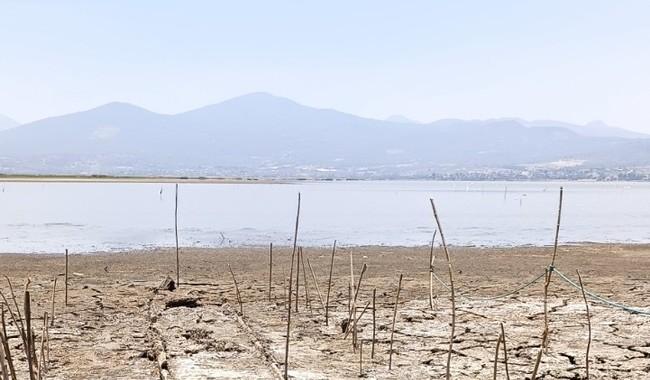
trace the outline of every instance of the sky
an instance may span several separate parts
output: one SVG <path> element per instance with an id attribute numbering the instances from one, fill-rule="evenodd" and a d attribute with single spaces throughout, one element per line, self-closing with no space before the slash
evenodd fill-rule
<path id="1" fill-rule="evenodd" d="M 580 124 L 595 120 L 650 134 L 650 0 L 601 1 L 597 0 L 425 1 L 160 1 L 63 1 L 0 0 L 0 112 L 22 122 L 88 109 L 111 101 L 129 102 L 161 113 L 177 113 L 252 92 L 265 91 L 315 107 L 330 108 L 377 119 L 399 114 L 422 122 L 445 118 L 480 119 L 506 117 L 561 120 Z"/>

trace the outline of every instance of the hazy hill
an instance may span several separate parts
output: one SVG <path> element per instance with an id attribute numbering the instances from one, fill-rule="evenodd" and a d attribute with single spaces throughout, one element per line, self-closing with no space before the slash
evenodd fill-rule
<path id="1" fill-rule="evenodd" d="M 176 115 L 161 115 L 126 103 L 111 103 L 87 111 L 45 119 L 0 132 L 0 172 L 151 174 L 286 176 L 323 173 L 333 176 L 390 176 L 403 173 L 425 176 L 435 170 L 460 168 L 507 167 L 515 165 L 545 163 L 561 160 L 574 160 L 586 166 L 650 165 L 650 140 L 583 136 L 563 126 L 529 126 L 515 119 L 480 121 L 442 120 L 427 124 L 373 120 L 332 110 L 307 107 L 287 99 L 263 93 L 255 93 Z"/>
<path id="2" fill-rule="evenodd" d="M 8 129 L 13 128 L 19 125 L 19 123 L 12 119 L 4 115 L 0 114 L 0 131 Z"/>

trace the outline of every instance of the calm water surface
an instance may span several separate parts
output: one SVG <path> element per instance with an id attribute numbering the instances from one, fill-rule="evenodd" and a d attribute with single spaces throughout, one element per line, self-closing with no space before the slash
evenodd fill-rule
<path id="1" fill-rule="evenodd" d="M 459 245 L 507 246 L 552 244 L 557 212 L 559 186 L 566 187 L 560 242 L 618 242 L 633 243 L 650 242 L 650 183 L 469 182 L 398 181 L 371 182 L 316 182 L 281 184 L 181 184 L 179 195 L 179 233 L 182 246 L 208 247 L 275 244 L 289 245 L 292 237 L 297 193 L 302 192 L 302 204 L 299 243 L 308 246 L 330 245 L 335 238 L 343 245 L 381 244 L 414 246 L 427 244 L 435 227 L 428 198 L 435 199 L 448 242 Z M 174 184 L 96 183 L 0 183 L 0 252 L 61 252 L 65 247 L 77 252 L 109 251 L 174 245 Z"/>

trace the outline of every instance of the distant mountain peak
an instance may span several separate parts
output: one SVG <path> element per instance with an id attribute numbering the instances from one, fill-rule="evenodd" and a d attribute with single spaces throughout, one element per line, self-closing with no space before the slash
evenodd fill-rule
<path id="1" fill-rule="evenodd" d="M 413 124 L 422 124 L 422 123 L 409 118 L 403 115 L 397 114 L 393 115 L 392 115 L 385 119 L 386 121 L 398 123 Z"/>

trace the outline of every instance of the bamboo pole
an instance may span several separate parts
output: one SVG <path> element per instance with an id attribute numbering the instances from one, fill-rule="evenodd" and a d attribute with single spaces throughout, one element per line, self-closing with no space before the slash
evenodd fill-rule
<path id="1" fill-rule="evenodd" d="M 535 363 L 534 362 L 533 372 L 531 376 L 531 380 L 535 380 L 537 377 L 537 375 L 541 361 L 542 356 L 544 349 L 545 343 L 547 338 L 548 330 L 545 322 L 545 329 L 543 330 L 540 348 L 537 355 Z M 547 312 L 547 304 L 548 286 L 550 283 L 550 275 L 548 267 L 545 272 L 544 295 L 544 313 L 546 318 Z"/>
<path id="2" fill-rule="evenodd" d="M 404 275 L 400 274 L 396 296 L 392 324 L 390 339 L 389 356 L 389 370 L 393 369 L 392 368 L 392 359 L 393 349 L 392 351 L 396 319 L 397 312 L 401 287 L 402 280 L 403 276 Z"/>
<path id="3" fill-rule="evenodd" d="M 56 290 L 57 278 L 55 275 L 54 279 L 52 295 L 51 306 L 51 322 L 50 320 L 51 326 L 54 326 L 55 316 L 55 300 Z"/>
<path id="4" fill-rule="evenodd" d="M 176 288 L 180 287 L 180 265 L 179 250 L 178 227 L 178 194 L 179 186 L 177 182 L 175 185 L 175 200 L 174 223 L 175 241 L 176 255 Z"/>
<path id="5" fill-rule="evenodd" d="M 433 286 L 434 276 L 433 278 L 434 272 L 434 262 L 435 258 L 434 253 L 434 244 L 436 236 L 437 228 L 433 234 L 430 247 L 429 268 L 429 302 L 431 310 L 434 310 Z"/>
<path id="6" fill-rule="evenodd" d="M 238 286 L 234 273 L 231 268 L 230 264 L 228 264 L 228 268 L 231 274 L 234 284 L 236 292 L 236 296 L 240 307 L 240 313 L 243 317 L 244 314 L 243 309 L 243 304 Z"/>
<path id="7" fill-rule="evenodd" d="M 503 338 L 503 344 L 504 362 L 506 374 L 506 380 L 510 380 L 508 362 L 507 350 L 506 343 L 506 339 L 505 330 L 502 322 L 501 324 L 500 322 L 501 334 Z"/>
<path id="8" fill-rule="evenodd" d="M 372 310 L 373 328 L 372 333 L 371 354 L 371 359 L 374 359 L 375 346 L 376 334 L 376 289 L 377 288 L 373 289 Z"/>
<path id="9" fill-rule="evenodd" d="M 590 376 L 589 375 L 589 356 L 592 337 L 592 333 L 591 320 L 589 306 L 583 284 L 581 276 L 579 270 L 576 270 L 580 285 L 583 298 L 585 304 L 587 320 L 588 324 L 588 341 L 586 349 L 586 354 L 585 358 L 586 362 L 586 379 L 588 380 Z"/>
<path id="10" fill-rule="evenodd" d="M 269 276 L 268 293 L 268 297 L 269 303 L 272 299 L 272 278 L 273 258 L 273 243 L 270 243 L 269 250 Z"/>
<path id="11" fill-rule="evenodd" d="M 290 335 L 291 317 L 291 302 L 292 290 L 291 288 L 292 284 L 293 264 L 296 251 L 297 243 L 297 239 L 299 223 L 301 196 L 298 192 L 298 202 L 295 226 L 293 246 L 291 258 L 291 262 L 289 282 L 288 300 L 287 321 L 287 328 L 285 348 L 284 373 L 284 379 L 287 380 L 289 379 L 288 373 L 289 359 Z"/>
<path id="12" fill-rule="evenodd" d="M 448 266 L 449 277 L 450 281 L 450 286 L 452 310 L 451 332 L 450 333 L 449 345 L 446 369 L 446 380 L 450 380 L 451 376 L 451 358 L 455 333 L 456 310 L 455 303 L 455 290 L 453 278 L 453 270 L 452 263 L 446 242 L 439 218 L 437 212 L 435 205 L 434 200 L 430 199 L 431 204 L 438 231 L 439 231 Z"/>
<path id="13" fill-rule="evenodd" d="M 312 267 L 310 263 L 309 259 L 307 259 L 307 263 L 311 273 L 317 293 L 321 307 L 325 308 L 325 306 L 319 287 L 318 282 Z"/>
<path id="14" fill-rule="evenodd" d="M 325 316 L 326 326 L 330 325 L 329 324 L 328 322 L 329 318 L 329 304 L 331 288 L 332 280 L 332 276 L 334 260 L 334 257 L 336 249 L 336 241 L 335 239 L 333 246 L 331 256 L 330 268 L 329 273 L 328 286 L 326 299 L 325 312 Z"/>
<path id="15" fill-rule="evenodd" d="M 68 282 L 69 264 L 69 260 L 68 255 L 69 257 L 68 249 L 65 249 L 65 279 L 64 277 L 65 283 L 65 307 L 68 307 Z"/>

